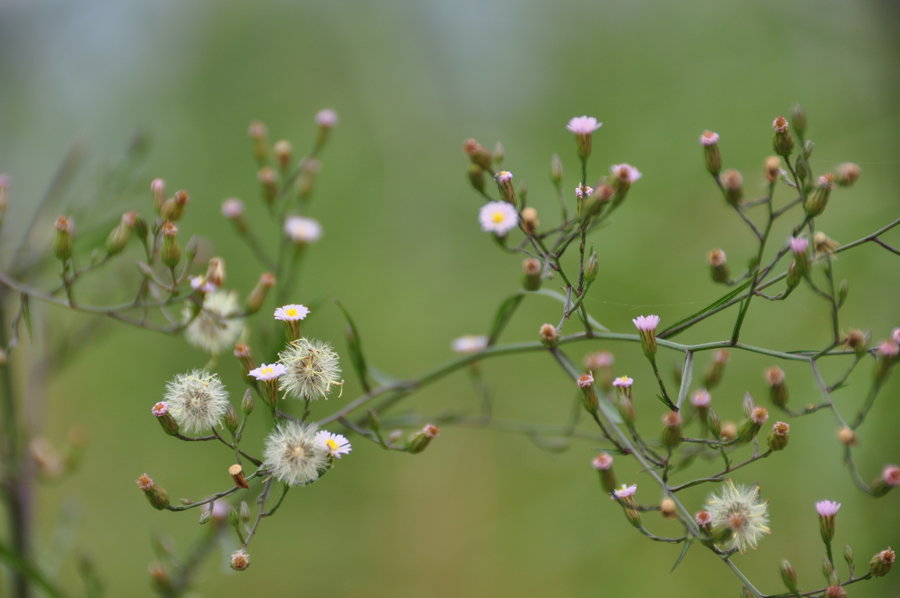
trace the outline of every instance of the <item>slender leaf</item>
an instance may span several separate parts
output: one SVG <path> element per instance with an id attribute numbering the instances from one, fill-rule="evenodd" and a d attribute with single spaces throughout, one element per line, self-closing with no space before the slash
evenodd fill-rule
<path id="1" fill-rule="evenodd" d="M 667 338 L 676 334 L 682 330 L 682 326 L 696 318 L 714 310 L 719 307 L 727 303 L 736 297 L 748 287 L 751 283 L 753 279 L 748 279 L 731 291 L 697 312 L 684 318 L 657 334 L 657 338 Z"/>
<path id="2" fill-rule="evenodd" d="M 347 336 L 348 348 L 350 352 L 351 361 L 362 386 L 365 391 L 368 392 L 372 389 L 368 379 L 368 370 L 365 358 L 362 349 L 360 337 L 355 323 L 350 315 L 341 302 L 335 301 L 348 323 Z"/>
<path id="3" fill-rule="evenodd" d="M 686 555 L 692 544 L 692 540 L 689 539 L 684 542 L 684 545 L 679 555 L 676 559 L 669 573 L 674 572 L 674 571 L 680 564 Z"/>
<path id="4" fill-rule="evenodd" d="M 525 295 L 520 292 L 509 297 L 503 301 L 497 311 L 489 336 L 488 344 L 491 345 L 495 344 L 500 335 L 511 319 Z"/>

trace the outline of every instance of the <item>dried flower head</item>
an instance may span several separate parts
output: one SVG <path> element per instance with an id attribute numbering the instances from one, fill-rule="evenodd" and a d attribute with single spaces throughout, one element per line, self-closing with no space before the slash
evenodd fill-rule
<path id="1" fill-rule="evenodd" d="M 733 481 L 728 479 L 721 493 L 710 496 L 707 502 L 707 508 L 712 518 L 713 525 L 726 527 L 731 530 L 730 547 L 745 553 L 749 548 L 755 548 L 763 535 L 771 532 L 768 523 L 767 502 L 760 500 L 758 487 L 736 486 Z"/>
<path id="2" fill-rule="evenodd" d="M 695 520 L 697 524 L 704 527 L 712 525 L 712 516 L 708 511 L 704 510 L 699 510 L 695 515 Z"/>
<path id="3" fill-rule="evenodd" d="M 176 375 L 166 386 L 165 401 L 168 405 L 168 411 L 182 429 L 189 433 L 195 433 L 212 428 L 217 425 L 225 414 L 229 406 L 228 392 L 217 375 L 203 370 L 193 370 L 189 373 Z"/>
<path id="4" fill-rule="evenodd" d="M 168 413 L 169 409 L 168 403 L 164 401 L 161 401 L 154 404 L 151 410 L 152 414 L 156 417 L 161 417 Z"/>
<path id="5" fill-rule="evenodd" d="M 288 485 L 305 485 L 318 479 L 320 472 L 328 467 L 329 459 L 329 451 L 316 440 L 317 428 L 312 425 L 291 421 L 280 424 L 266 439 L 264 453 L 265 464 L 276 479 Z"/>
<path id="6" fill-rule="evenodd" d="M 321 341 L 301 338 L 290 343 L 286 350 L 279 353 L 279 363 L 285 366 L 286 370 L 280 378 L 280 389 L 297 398 L 311 400 L 326 398 L 332 387 L 341 384 L 339 358 L 329 343 Z"/>
<path id="7" fill-rule="evenodd" d="M 248 552 L 242 548 L 230 554 L 230 565 L 233 570 L 238 571 L 244 571 L 250 566 L 250 556 Z"/>
<path id="8" fill-rule="evenodd" d="M 334 434 L 324 430 L 320 430 L 315 434 L 314 441 L 331 456 L 335 458 L 339 458 L 343 455 L 348 454 L 351 450 L 351 444 L 346 437 L 340 434 Z"/>
<path id="9" fill-rule="evenodd" d="M 789 125 L 788 121 L 782 116 L 779 116 L 774 119 L 772 126 L 775 132 L 780 133 L 784 133 L 788 131 Z"/>
<path id="10" fill-rule="evenodd" d="M 514 206 L 508 202 L 502 201 L 493 201 L 485 204 L 481 209 L 479 213 L 479 218 L 482 229 L 486 232 L 492 232 L 500 236 L 505 236 L 508 232 L 516 227 L 519 220 L 519 216 Z"/>
<path id="11" fill-rule="evenodd" d="M 244 329 L 244 320 L 239 317 L 240 307 L 236 293 L 223 291 L 215 291 L 205 295 L 201 311 L 191 320 L 191 309 L 186 305 L 183 314 L 184 322 L 190 321 L 185 331 L 185 336 L 188 342 L 193 345 L 215 354 L 232 347 Z"/>

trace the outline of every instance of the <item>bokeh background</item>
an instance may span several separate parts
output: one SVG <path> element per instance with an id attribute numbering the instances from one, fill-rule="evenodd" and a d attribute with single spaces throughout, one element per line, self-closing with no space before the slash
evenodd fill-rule
<path id="1" fill-rule="evenodd" d="M 723 247 L 737 270 L 750 255 L 750 237 L 721 200 L 704 170 L 697 137 L 705 127 L 720 132 L 725 164 L 744 171 L 749 194 L 762 189 L 761 162 L 770 152 L 771 120 L 799 100 L 808 111 L 818 173 L 848 159 L 862 164 L 863 177 L 853 189 L 837 191 L 820 226 L 835 239 L 848 242 L 897 217 L 900 156 L 898 98 L 898 13 L 895 3 L 852 0 L 632 2 L 440 1 L 46 1 L 2 0 L 0 8 L 0 167 L 14 178 L 2 251 L 9 248 L 67 151 L 76 143 L 87 156 L 63 208 L 84 226 L 134 207 L 149 213 L 148 182 L 157 176 L 193 195 L 181 229 L 205 234 L 210 250 L 226 258 L 231 285 L 246 292 L 261 270 L 218 212 L 222 198 L 243 197 L 259 230 L 267 230 L 245 128 L 253 118 L 267 122 L 272 136 L 306 147 L 314 136 L 313 113 L 332 106 L 342 118 L 327 149 L 311 215 L 323 222 L 326 235 L 310 252 L 295 300 L 319 305 L 306 333 L 334 342 L 345 355 L 342 318 L 330 301 L 339 298 L 357 319 L 371 363 L 398 376 L 412 376 L 450 357 L 450 339 L 487 330 L 495 307 L 520 284 L 520 259 L 499 252 L 477 225 L 478 198 L 466 182 L 462 140 L 473 135 L 489 146 L 502 139 L 510 168 L 548 224 L 557 216 L 548 171 L 551 153 L 564 157 L 567 190 L 577 185 L 574 142 L 564 126 L 570 116 L 590 113 L 606 123 L 596 136 L 592 177 L 614 162 L 631 162 L 644 173 L 625 206 L 593 240 L 602 268 L 588 309 L 613 330 L 631 330 L 630 317 L 653 311 L 669 323 L 700 308 L 722 292 L 708 281 L 705 253 Z M 278 517 L 262 523 L 249 572 L 233 575 L 224 564 L 233 545 L 223 545 L 205 565 L 196 588 L 198 595 L 469 596 L 732 596 L 739 587 L 733 575 L 707 551 L 695 550 L 670 574 L 679 548 L 644 541 L 602 494 L 589 464 L 597 446 L 575 441 L 567 452 L 548 454 L 520 435 L 448 427 L 426 453 L 412 458 L 360 442 L 323 483 L 292 492 Z M 150 596 L 151 535 L 164 535 L 183 551 L 199 533 L 195 515 L 151 511 L 132 481 L 146 470 L 174 496 L 200 497 L 222 486 L 228 451 L 179 443 L 163 435 L 148 413 L 170 377 L 207 360 L 180 340 L 40 308 L 37 338 L 62 334 L 72 342 L 67 366 L 24 379 L 21 389 L 33 404 L 31 426 L 58 443 L 74 425 L 87 428 L 91 443 L 75 476 L 42 486 L 38 508 L 41 557 L 52 562 L 66 545 L 95 559 L 109 596 Z M 897 493 L 875 502 L 854 489 L 842 465 L 832 417 L 822 412 L 795 422 L 790 449 L 739 474 L 741 482 L 759 482 L 770 503 L 773 534 L 738 562 L 768 592 L 780 591 L 777 569 L 783 557 L 793 561 L 807 587 L 820 586 L 821 553 L 813 501 L 825 498 L 842 501 L 836 544 L 852 543 L 861 563 L 888 544 L 900 545 Z M 527 355 L 483 364 L 500 416 L 553 424 L 567 421 L 573 398 L 571 384 L 546 355 Z M 843 322 L 883 338 L 897 323 L 898 268 L 889 253 L 871 245 L 840 255 L 837 275 L 852 279 Z M 755 304 L 745 328 L 748 343 L 789 349 L 823 345 L 829 332 L 826 305 L 803 289 L 782 305 Z M 885 462 L 900 462 L 895 382 L 873 411 L 856 454 L 865 477 L 874 477 Z M 735 353 L 714 402 L 725 418 L 738 418 L 744 391 L 763 397 L 765 358 Z M 618 371 L 638 378 L 638 407 L 652 436 L 660 413 L 638 347 L 595 343 L 569 348 L 574 358 L 599 347 L 615 351 Z M 411 397 L 405 407 L 423 413 L 475 408 L 476 398 L 462 372 Z M 89 204 L 138 129 L 150 136 L 148 151 L 129 185 L 111 192 L 118 203 Z M 526 303 L 504 339 L 532 340 L 540 323 L 558 318 L 558 305 L 538 297 Z M 689 342 L 724 338 L 734 316 L 722 315 L 681 337 Z M 795 405 L 816 399 L 810 372 L 787 365 Z M 900 584 L 896 575 L 852 588 L 853 597 L 897 596 Z M 849 411 L 861 401 L 868 377 L 866 365 L 837 398 Z M 132 273 L 125 267 L 97 277 L 98 290 L 113 298 Z M 619 476 L 638 483 L 641 499 L 658 500 L 647 477 L 623 464 Z M 241 393 L 239 374 L 227 355 L 218 368 L 236 397 Z M 71 554 L 63 559 L 59 575 L 73 588 L 78 585 Z M 326 407 L 345 404 L 360 390 L 350 373 L 344 395 Z M 32 362 L 48 350 L 39 339 L 27 348 Z M 659 533 L 676 532 L 673 524 L 649 518 Z M 70 532 L 56 533 L 57 522 L 73 516 Z M 686 498 L 696 509 L 705 498 L 702 490 Z"/>

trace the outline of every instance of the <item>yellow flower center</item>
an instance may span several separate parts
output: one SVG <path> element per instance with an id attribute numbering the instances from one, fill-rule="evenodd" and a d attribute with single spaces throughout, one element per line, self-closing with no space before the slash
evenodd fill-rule
<path id="1" fill-rule="evenodd" d="M 492 214 L 491 218 L 492 222 L 496 224 L 502 223 L 505 219 L 504 213 L 500 211 L 496 211 Z"/>
<path id="2" fill-rule="evenodd" d="M 289 317 L 294 317 L 298 316 L 298 312 L 297 312 L 296 308 L 291 307 L 284 310 L 286 315 L 291 316 Z"/>

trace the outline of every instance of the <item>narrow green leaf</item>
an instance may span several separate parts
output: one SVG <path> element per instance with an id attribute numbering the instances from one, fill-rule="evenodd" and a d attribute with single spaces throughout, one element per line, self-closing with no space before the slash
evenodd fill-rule
<path id="1" fill-rule="evenodd" d="M 502 302 L 496 313 L 492 327 L 489 336 L 488 344 L 491 345 L 495 344 L 500 335 L 511 319 L 520 303 L 525 296 L 520 292 L 509 297 Z"/>
<path id="2" fill-rule="evenodd" d="M 674 572 L 674 571 L 680 564 L 686 555 L 692 544 L 692 540 L 689 539 L 684 542 L 684 545 L 679 555 L 675 561 L 669 573 Z"/>
<path id="3" fill-rule="evenodd" d="M 679 328 L 686 323 L 721 306 L 736 297 L 746 289 L 751 283 L 753 279 L 748 279 L 731 291 L 697 312 L 691 315 L 686 317 L 665 329 L 657 334 L 657 338 L 667 338 L 682 331 Z"/>
<path id="4" fill-rule="evenodd" d="M 29 337 L 33 337 L 32 325 L 30 307 L 30 300 L 28 295 L 23 293 L 21 296 L 21 310 L 26 327 Z"/>
<path id="5" fill-rule="evenodd" d="M 365 358 L 362 350 L 360 337 L 355 324 L 352 318 L 340 301 L 335 302 L 348 322 L 347 335 L 348 348 L 350 352 L 351 361 L 362 386 L 365 391 L 368 392 L 372 389 L 368 379 L 368 370 Z"/>

